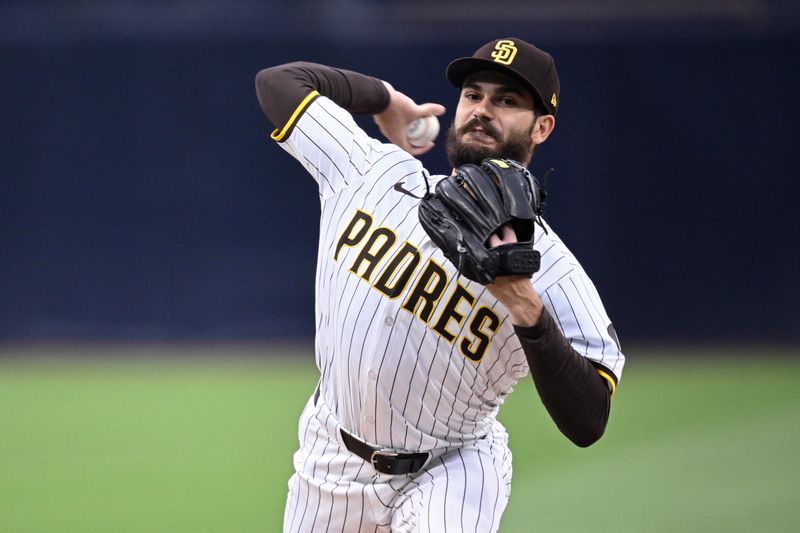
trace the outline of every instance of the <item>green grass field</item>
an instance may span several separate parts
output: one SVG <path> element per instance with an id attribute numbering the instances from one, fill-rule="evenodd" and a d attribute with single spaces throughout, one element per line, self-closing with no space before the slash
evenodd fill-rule
<path id="1" fill-rule="evenodd" d="M 0 532 L 280 532 L 287 480 L 296 443 L 296 420 L 317 379 L 311 354 L 295 348 L 277 358 L 259 357 L 270 348 L 212 348 L 170 350 L 153 347 L 117 349 L 123 356 L 97 348 L 44 350 L 6 348 L 0 352 Z M 510 433 L 515 466 L 512 496 L 500 531 L 597 532 L 784 532 L 800 530 L 797 509 L 800 499 L 800 354 L 738 351 L 732 354 L 682 350 L 682 354 L 629 349 L 630 358 L 614 404 L 606 436 L 590 449 L 577 449 L 560 436 L 537 400 L 530 378 L 519 384 L 500 414 Z"/>

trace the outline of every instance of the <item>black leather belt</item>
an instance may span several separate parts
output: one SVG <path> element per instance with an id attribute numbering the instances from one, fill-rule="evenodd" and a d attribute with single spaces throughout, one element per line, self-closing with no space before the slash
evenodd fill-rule
<path id="1" fill-rule="evenodd" d="M 418 472 L 426 463 L 430 457 L 430 453 L 399 453 L 374 447 L 360 440 L 341 429 L 342 438 L 348 450 L 357 455 L 370 464 L 377 471 L 385 474 L 398 475 L 409 474 Z"/>

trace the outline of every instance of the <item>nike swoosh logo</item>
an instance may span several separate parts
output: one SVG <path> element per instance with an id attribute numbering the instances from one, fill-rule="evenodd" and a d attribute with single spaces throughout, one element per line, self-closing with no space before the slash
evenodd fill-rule
<path id="1" fill-rule="evenodd" d="M 395 191 L 399 192 L 417 199 L 422 199 L 422 197 L 416 195 L 404 187 L 404 181 L 400 181 L 395 183 L 393 187 Z"/>

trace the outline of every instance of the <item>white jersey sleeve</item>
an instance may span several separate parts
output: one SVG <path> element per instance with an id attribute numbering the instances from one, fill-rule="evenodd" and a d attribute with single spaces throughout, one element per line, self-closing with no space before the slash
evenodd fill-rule
<path id="1" fill-rule="evenodd" d="M 294 122 L 288 125 L 292 133 L 281 142 L 280 146 L 300 162 L 318 183 L 320 196 L 324 200 L 335 195 L 348 186 L 363 179 L 366 174 L 384 157 L 391 153 L 411 157 L 394 145 L 383 143 L 367 135 L 357 124 L 351 114 L 324 96 L 317 96 L 307 104 L 298 108 L 293 118 Z"/>
<path id="2" fill-rule="evenodd" d="M 594 363 L 600 373 L 609 383 L 613 392 L 621 376 L 625 360 L 616 333 L 593 283 L 577 260 L 552 229 L 545 225 L 548 231 L 540 233 L 535 242 L 535 248 L 541 252 L 541 269 L 533 276 L 533 283 L 545 306 L 554 318 L 565 336 L 576 351 Z"/>

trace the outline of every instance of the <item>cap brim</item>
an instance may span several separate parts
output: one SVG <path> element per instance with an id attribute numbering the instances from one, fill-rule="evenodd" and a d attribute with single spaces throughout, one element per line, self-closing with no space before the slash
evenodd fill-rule
<path id="1" fill-rule="evenodd" d="M 544 100 L 536 88 L 531 85 L 524 77 L 513 69 L 507 66 L 491 60 L 471 57 L 465 57 L 454 60 L 450 63 L 446 70 L 446 75 L 451 84 L 457 88 L 461 89 L 466 78 L 473 73 L 480 71 L 496 71 L 507 75 L 514 79 L 529 91 L 536 100 L 542 105 L 544 105 Z"/>

